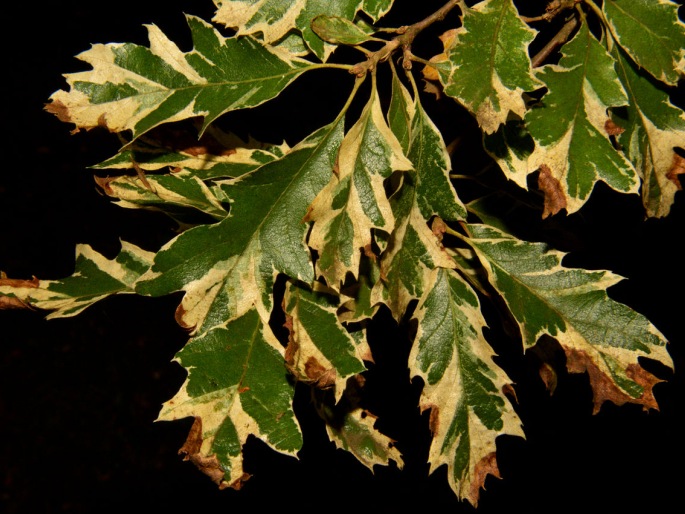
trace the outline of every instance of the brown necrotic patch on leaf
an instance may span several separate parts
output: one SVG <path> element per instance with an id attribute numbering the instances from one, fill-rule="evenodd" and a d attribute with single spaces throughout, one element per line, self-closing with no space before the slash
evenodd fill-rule
<path id="1" fill-rule="evenodd" d="M 202 443 L 202 421 L 200 417 L 195 417 L 195 421 L 191 427 L 189 434 L 184 444 L 179 450 L 179 455 L 183 455 L 183 460 L 192 462 L 200 471 L 210 477 L 210 479 L 222 489 L 229 487 L 239 490 L 243 482 L 250 477 L 246 473 L 232 484 L 230 484 L 224 479 L 225 473 L 215 455 L 207 456 L 200 454 Z"/>
<path id="2" fill-rule="evenodd" d="M 308 382 L 312 383 L 317 387 L 321 389 L 327 389 L 335 386 L 336 372 L 334 368 L 327 369 L 322 365 L 312 356 L 307 359 L 304 369 Z"/>
<path id="3" fill-rule="evenodd" d="M 0 273 L 0 286 L 6 286 L 16 288 L 30 288 L 34 289 L 39 287 L 40 282 L 35 276 L 31 280 L 17 279 L 8 279 L 4 273 Z M 32 307 L 29 303 L 14 296 L 10 296 L 0 295 L 0 310 L 19 309 L 32 309 Z"/>
<path id="4" fill-rule="evenodd" d="M 474 469 L 474 478 L 470 485 L 470 490 L 469 497 L 475 507 L 477 506 L 480 494 L 480 489 L 485 487 L 484 486 L 487 475 L 492 475 L 497 478 L 501 478 L 496 458 L 496 452 L 491 452 L 481 459 L 476 465 Z"/>
<path id="5" fill-rule="evenodd" d="M 652 409 L 659 410 L 658 404 L 653 393 L 653 386 L 662 381 L 637 364 L 631 364 L 626 369 L 626 376 L 641 387 L 643 391 L 639 397 L 633 397 L 620 389 L 611 377 L 607 376 L 591 359 L 584 351 L 566 348 L 565 352 L 567 357 L 567 370 L 572 373 L 580 373 L 587 372 L 593 392 L 593 414 L 597 414 L 605 401 L 610 401 L 619 406 L 629 403 L 641 405 L 645 411 Z"/>
<path id="6" fill-rule="evenodd" d="M 611 119 L 607 119 L 604 126 L 605 132 L 610 136 L 614 136 L 619 135 L 625 131 L 625 129 L 615 124 Z"/>
<path id="7" fill-rule="evenodd" d="M 540 167 L 538 179 L 538 187 L 544 194 L 544 206 L 542 216 L 543 219 L 556 214 L 567 207 L 566 196 L 559 180 L 554 177 L 549 167 L 543 164 Z"/>
<path id="8" fill-rule="evenodd" d="M 682 186 L 680 181 L 678 177 L 680 175 L 685 174 L 685 158 L 674 152 L 673 159 L 671 167 L 665 176 L 677 186 L 678 190 L 682 190 Z"/>

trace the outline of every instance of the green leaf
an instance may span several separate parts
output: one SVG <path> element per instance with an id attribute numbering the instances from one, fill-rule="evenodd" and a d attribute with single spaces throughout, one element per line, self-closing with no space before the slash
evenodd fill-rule
<path id="1" fill-rule="evenodd" d="M 315 398 L 317 410 L 326 423 L 326 430 L 330 440 L 334 442 L 337 448 L 350 452 L 361 463 L 373 472 L 376 465 L 388 466 L 391 460 L 397 463 L 398 468 L 402 468 L 404 464 L 400 453 L 394 446 L 395 441 L 382 433 L 375 428 L 377 417 L 368 411 L 360 407 L 358 400 L 359 392 L 355 391 L 354 396 L 346 395 L 341 402 L 334 406 L 319 398 Z"/>
<path id="2" fill-rule="evenodd" d="M 326 42 L 334 44 L 341 44 L 353 46 L 361 44 L 374 38 L 351 21 L 347 19 L 339 17 L 324 15 L 320 15 L 312 20 L 311 28 L 316 35 Z"/>
<path id="3" fill-rule="evenodd" d="M 668 215 L 673 204 L 675 194 L 681 187 L 677 175 L 677 168 L 679 157 L 674 150 L 677 146 L 685 150 L 685 112 L 671 103 L 667 94 L 661 86 L 643 72 L 639 71 L 618 47 L 614 46 L 612 53 L 617 62 L 618 74 L 627 92 L 630 102 L 625 109 L 612 112 L 614 122 L 624 130 L 618 137 L 619 142 L 642 178 L 642 199 L 647 215 L 651 217 L 663 217 Z"/>
<path id="4" fill-rule="evenodd" d="M 546 244 L 526 242 L 486 225 L 469 225 L 470 242 L 486 269 L 491 283 L 502 296 L 518 325 L 526 348 L 531 348 L 543 334 L 555 338 L 566 353 L 569 371 L 587 371 L 594 391 L 595 411 L 606 399 L 620 405 L 626 402 L 641 404 L 645 409 L 658 407 L 652 393 L 652 385 L 658 381 L 637 362 L 640 357 L 647 357 L 672 368 L 672 362 L 666 348 L 667 342 L 661 333 L 644 317 L 630 308 L 609 298 L 605 291 L 623 278 L 605 270 L 592 271 L 562 267 L 563 253 L 548 249 Z"/>
<path id="5" fill-rule="evenodd" d="M 421 411 L 430 409 L 430 427 L 433 437 L 429 452 L 430 473 L 445 464 L 448 468 L 448 481 L 458 498 L 467 500 L 476 506 L 487 474 L 498 476 L 495 439 L 504 434 L 523 437 L 520 420 L 503 392 L 511 383 L 506 374 L 493 362 L 494 353 L 483 336 L 484 323 L 477 295 L 456 272 L 445 269 L 435 269 L 431 274 L 430 284 L 415 313 L 418 326 L 415 340 L 409 359 L 411 377 L 422 377 L 424 384 L 420 400 Z"/>
<path id="6" fill-rule="evenodd" d="M 203 120 L 202 131 L 218 117 L 229 111 L 257 106 L 275 97 L 296 78 L 311 67 L 311 63 L 287 54 L 284 50 L 267 46 L 251 37 L 225 38 L 210 25 L 196 17 L 187 16 L 194 45 L 192 52 L 184 53 L 154 25 L 147 25 L 150 48 L 132 44 L 95 45 L 77 58 L 92 65 L 93 70 L 65 75 L 71 91 L 58 91 L 52 95 L 47 109 L 59 116 L 61 120 L 75 124 L 81 130 L 103 125 L 113 132 L 132 131 L 134 138 L 161 124 L 201 116 Z"/>
<path id="7" fill-rule="evenodd" d="M 614 68 L 614 60 L 594 37 L 586 24 L 582 24 L 577 34 L 562 50 L 563 56 L 557 65 L 547 65 L 537 74 L 549 90 L 541 100 L 541 105 L 532 109 L 526 116 L 527 127 L 538 146 L 529 159 L 529 170 L 541 169 L 540 188 L 545 192 L 546 204 L 543 217 L 556 213 L 565 208 L 569 214 L 577 211 L 587 200 L 596 182 L 602 180 L 615 190 L 626 193 L 638 193 L 639 179 L 632 165 L 625 156 L 614 148 L 605 127 L 609 118 L 607 108 L 627 105 L 628 99 Z"/>
<path id="8" fill-rule="evenodd" d="M 188 378 L 175 396 L 163 404 L 158 420 L 169 421 L 190 417 L 196 420 L 189 437 L 181 452 L 222 487 L 240 488 L 242 482 L 248 478 L 243 469 L 242 448 L 249 436 L 257 437 L 273 449 L 286 455 L 295 456 L 302 445 L 302 437 L 299 425 L 292 408 L 294 387 L 288 379 L 283 360 L 283 348 L 254 308 L 223 326 L 219 326 L 191 340 L 176 356 L 176 360 L 188 370 Z"/>
<path id="9" fill-rule="evenodd" d="M 357 277 L 362 250 L 371 253 L 372 239 L 372 229 L 381 229 L 390 234 L 394 227 L 394 217 L 384 189 L 383 181 L 395 171 L 410 170 L 412 166 L 403 153 L 399 142 L 386 123 L 381 110 L 378 94 L 375 89 L 359 118 L 346 134 L 341 146 L 328 184 L 317 196 L 312 204 L 306 220 L 314 222 L 308 244 L 318 252 L 319 257 L 316 264 L 317 275 L 325 278 L 329 286 L 337 290 L 345 280 L 348 272 Z"/>
<path id="10" fill-rule="evenodd" d="M 89 245 L 82 244 L 76 245 L 76 255 L 75 270 L 72 276 L 59 280 L 21 280 L 0 278 L 0 306 L 7 302 L 15 307 L 31 307 L 51 311 L 45 318 L 49 319 L 75 316 L 98 301 L 115 294 L 134 293 L 133 286 L 136 280 L 151 266 L 154 255 L 130 243 L 122 241 L 120 253 L 111 260 L 92 249 Z"/>
<path id="11" fill-rule="evenodd" d="M 256 305 L 261 315 L 267 320 L 273 303 L 272 294 L 275 275 L 280 273 L 311 284 L 314 278 L 310 254 L 305 242 L 307 226 L 303 219 L 314 196 L 328 181 L 342 137 L 344 122 L 342 118 L 322 128 L 294 147 L 292 151 L 282 158 L 267 164 L 223 187 L 234 204 L 229 216 L 217 224 L 200 226 L 190 229 L 178 236 L 159 251 L 149 272 L 142 276 L 136 287 L 137 293 L 158 296 L 181 290 L 186 292 L 179 310 L 178 320 L 184 325 L 205 331 L 210 328 L 242 315 Z"/>
<path id="12" fill-rule="evenodd" d="M 522 96 L 523 92 L 538 89 L 540 85 L 533 74 L 527 48 L 537 34 L 522 21 L 512 0 L 484 0 L 472 8 L 465 6 L 461 28 L 457 29 L 446 53 L 451 67 L 447 81 L 441 76 L 446 94 L 457 99 L 475 116 L 482 129 L 487 133 L 495 132 L 507 120 L 511 113 L 523 117 L 526 107 Z"/>
<path id="13" fill-rule="evenodd" d="M 678 17 L 678 4 L 669 0 L 604 0 L 602 8 L 613 35 L 618 43 L 638 66 L 646 70 L 658 80 L 675 86 L 685 73 L 685 25 Z"/>
<path id="14" fill-rule="evenodd" d="M 366 370 L 362 359 L 370 360 L 370 350 L 367 344 L 358 345 L 338 319 L 336 313 L 339 301 L 338 297 L 326 292 L 309 290 L 296 283 L 288 282 L 283 303 L 286 316 L 286 325 L 289 330 L 289 339 L 285 355 L 286 364 L 291 373 L 299 380 L 322 389 L 333 389 L 337 403 L 343 395 L 349 378 Z"/>

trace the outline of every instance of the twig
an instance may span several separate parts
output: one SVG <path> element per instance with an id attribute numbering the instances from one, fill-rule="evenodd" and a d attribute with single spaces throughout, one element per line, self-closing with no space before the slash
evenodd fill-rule
<path id="1" fill-rule="evenodd" d="M 532 59 L 532 66 L 537 67 L 541 65 L 557 47 L 562 45 L 567 41 L 571 34 L 578 24 L 578 18 L 574 16 L 568 20 L 560 30 Z"/>
<path id="2" fill-rule="evenodd" d="M 445 5 L 424 19 L 418 22 L 408 26 L 402 27 L 397 30 L 398 35 L 386 43 L 383 48 L 369 55 L 367 61 L 357 64 L 348 71 L 360 78 L 370 71 L 374 70 L 378 63 L 387 60 L 401 46 L 406 57 L 411 56 L 410 47 L 417 35 L 422 31 L 432 24 L 443 19 L 453 8 L 460 4 L 462 0 L 449 0 Z M 411 58 L 406 58 L 403 65 L 407 69 L 411 68 Z"/>

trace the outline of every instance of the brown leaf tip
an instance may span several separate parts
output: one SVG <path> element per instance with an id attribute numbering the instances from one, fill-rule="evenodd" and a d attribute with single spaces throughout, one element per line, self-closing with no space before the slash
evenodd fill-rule
<path id="1" fill-rule="evenodd" d="M 653 391 L 653 386 L 662 381 L 637 364 L 631 364 L 626 369 L 626 375 L 633 381 L 643 388 L 642 394 L 636 398 L 631 396 L 619 388 L 611 378 L 601 371 L 585 352 L 569 348 L 565 349 L 567 360 L 567 367 L 570 373 L 578 373 L 587 372 L 589 377 L 593 392 L 593 414 L 597 414 L 605 401 L 610 401 L 619 406 L 629 403 L 642 405 L 645 411 L 652 409 L 659 410 Z"/>
<path id="2" fill-rule="evenodd" d="M 195 421 L 192 425 L 185 443 L 179 450 L 179 455 L 183 455 L 183 460 L 192 462 L 199 470 L 208 476 L 221 489 L 228 487 L 236 488 L 235 484 L 230 484 L 224 479 L 225 473 L 218 460 L 216 455 L 206 456 L 200 454 L 202 443 L 202 422 L 200 417 L 195 417 Z M 239 488 L 243 481 L 243 476 L 235 482 L 242 482 L 236 487 Z"/>
<path id="3" fill-rule="evenodd" d="M 625 129 L 615 124 L 612 119 L 607 119 L 604 126 L 605 132 L 610 136 L 614 136 L 619 135 L 625 131 Z"/>
<path id="4" fill-rule="evenodd" d="M 678 190 L 682 190 L 682 186 L 680 181 L 678 177 L 680 175 L 685 174 L 685 158 L 674 152 L 672 164 L 669 170 L 665 176 L 677 186 Z"/>
<path id="5" fill-rule="evenodd" d="M 474 477 L 470 487 L 469 498 L 474 507 L 477 506 L 480 494 L 480 489 L 485 487 L 484 486 L 487 475 L 492 475 L 497 478 L 501 478 L 497 463 L 495 452 L 491 452 L 483 457 L 476 465 L 474 471 Z"/>
<path id="6" fill-rule="evenodd" d="M 553 176 L 551 170 L 546 164 L 540 165 L 538 180 L 538 188 L 544 193 L 544 206 L 542 216 L 543 219 L 556 214 L 567 207 L 566 197 L 562 187 L 560 181 Z"/>

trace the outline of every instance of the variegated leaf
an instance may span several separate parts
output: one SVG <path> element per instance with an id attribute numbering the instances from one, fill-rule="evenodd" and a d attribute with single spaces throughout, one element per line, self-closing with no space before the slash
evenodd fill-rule
<path id="1" fill-rule="evenodd" d="M 450 66 L 449 77 L 445 83 L 441 73 L 445 93 L 461 102 L 475 117 L 485 133 L 493 133 L 506 122 L 511 112 L 523 118 L 526 108 L 522 93 L 540 88 L 540 84 L 533 74 L 527 48 L 537 34 L 522 21 L 512 0 L 485 0 L 472 7 L 464 7 L 462 26 L 456 30 L 446 52 Z"/>
<path id="2" fill-rule="evenodd" d="M 75 316 L 91 305 L 111 295 L 133 293 L 135 281 L 151 266 L 154 255 L 130 243 L 122 241 L 120 253 L 111 260 L 92 249 L 89 245 L 81 244 L 76 246 L 76 255 L 75 270 L 72 276 L 59 280 L 20 280 L 0 277 L 0 308 L 35 308 L 50 311 L 45 318 L 58 318 Z"/>
<path id="3" fill-rule="evenodd" d="M 75 124 L 79 130 L 102 126 L 113 132 L 132 131 L 134 138 L 161 124 L 201 116 L 203 120 L 201 132 L 215 119 L 228 111 L 257 106 L 275 97 L 295 79 L 312 66 L 309 62 L 288 54 L 284 50 L 268 46 L 251 37 L 226 38 L 210 25 L 196 17 L 187 16 L 194 47 L 192 51 L 184 53 L 154 25 L 147 25 L 150 48 L 133 44 L 99 44 L 78 55 L 79 59 L 91 65 L 93 70 L 65 75 L 71 91 L 58 91 L 51 96 L 47 110 L 55 114 L 63 121 Z"/>
<path id="4" fill-rule="evenodd" d="M 637 64 L 639 68 L 643 68 L 658 80 L 674 86 L 685 74 L 685 25 L 678 17 L 678 4 L 670 0 L 604 0 L 602 9 L 613 34 L 619 44 Z"/>
<path id="5" fill-rule="evenodd" d="M 314 395 L 315 406 L 320 416 L 325 422 L 326 430 L 330 439 L 338 448 L 349 452 L 361 463 L 373 472 L 376 465 L 388 466 L 391 461 L 395 461 L 398 467 L 403 469 L 404 463 L 400 453 L 395 446 L 395 441 L 375 428 L 377 417 L 367 410 L 360 407 L 359 402 L 360 395 L 363 390 L 363 379 L 358 376 L 356 381 L 352 380 L 342 401 L 334 405 L 326 401 L 326 397 L 321 395 Z"/>
<path id="6" fill-rule="evenodd" d="M 317 196 L 312 204 L 306 220 L 314 222 L 308 244 L 318 252 L 319 257 L 316 263 L 317 275 L 324 277 L 329 286 L 337 290 L 345 280 L 348 272 L 357 277 L 362 250 L 371 253 L 372 229 L 380 229 L 390 233 L 394 228 L 394 217 L 382 182 L 395 171 L 405 171 L 412 168 L 410 161 L 404 156 L 399 142 L 388 126 L 383 116 L 377 91 L 374 90 L 360 117 L 347 133 L 340 147 L 336 163 L 328 184 Z"/>
<path id="7" fill-rule="evenodd" d="M 520 420 L 503 392 L 512 382 L 493 360 L 494 352 L 483 336 L 483 320 L 477 295 L 456 272 L 445 269 L 434 269 L 431 274 L 430 284 L 415 313 L 418 326 L 415 340 L 409 359 L 411 377 L 420 377 L 425 381 L 420 401 L 421 411 L 430 409 L 430 427 L 433 437 L 429 452 L 430 472 L 446 464 L 448 481 L 457 496 L 476 505 L 487 475 L 499 476 L 495 441 L 498 436 L 505 434 L 524 437 Z"/>
<path id="8" fill-rule="evenodd" d="M 124 176 L 115 178 L 95 179 L 107 195 L 117 199 L 116 204 L 126 208 L 144 208 L 157 209 L 168 213 L 171 217 L 178 218 L 183 215 L 183 209 L 193 209 L 204 213 L 217 220 L 225 218 L 228 213 L 204 182 L 188 172 L 181 172 L 167 175 L 133 176 Z"/>
<path id="9" fill-rule="evenodd" d="M 229 216 L 217 224 L 200 226 L 187 230 L 162 248 L 156 255 L 154 265 L 138 282 L 136 290 L 140 294 L 163 295 L 182 290 L 186 292 L 177 317 L 182 324 L 203 331 L 242 315 L 255 305 L 264 319 L 268 319 L 273 304 L 272 293 L 275 275 L 279 273 L 310 283 L 314 278 L 310 254 L 305 242 L 307 224 L 302 220 L 313 197 L 328 181 L 343 134 L 343 118 L 322 128 L 294 147 L 290 153 L 224 186 L 227 195 L 234 203 Z"/>
<path id="10" fill-rule="evenodd" d="M 644 409 L 658 408 L 651 388 L 658 380 L 638 363 L 638 358 L 646 357 L 672 367 L 672 362 L 666 348 L 667 342 L 662 334 L 644 317 L 630 308 L 609 298 L 605 291 L 623 278 L 605 270 L 595 271 L 562 267 L 563 253 L 549 249 L 545 244 L 526 242 L 486 225 L 469 225 L 470 242 L 488 273 L 490 281 L 503 298 L 519 326 L 525 348 L 531 348 L 544 334 L 555 338 L 566 352 L 568 369 L 573 372 L 588 372 L 594 394 L 595 412 L 606 399 L 619 405 L 629 402 L 642 405 Z"/>
<path id="11" fill-rule="evenodd" d="M 216 327 L 191 340 L 176 356 L 176 360 L 188 370 L 188 377 L 178 393 L 163 405 L 158 420 L 169 421 L 190 417 L 195 417 L 195 423 L 181 452 L 221 487 L 229 486 L 238 489 L 249 476 L 244 473 L 242 447 L 250 435 L 263 441 L 273 449 L 286 455 L 295 456 L 303 443 L 299 424 L 292 409 L 294 389 L 283 366 L 283 348 L 255 309 L 251 309 L 224 325 Z"/>
<path id="12" fill-rule="evenodd" d="M 338 319 L 336 312 L 340 300 L 329 292 L 305 289 L 302 285 L 291 281 L 287 284 L 283 302 L 289 336 L 288 345 L 285 352 L 285 361 L 288 368 L 297 379 L 323 389 L 333 389 L 337 403 L 345 391 L 347 379 L 365 370 L 363 359 L 370 360 L 370 350 L 367 344 L 358 345 Z"/>
<path id="13" fill-rule="evenodd" d="M 628 159 L 614 148 L 605 127 L 609 119 L 608 108 L 627 105 L 628 99 L 614 68 L 615 61 L 606 51 L 584 23 L 574 38 L 562 48 L 563 56 L 557 65 L 546 65 L 538 75 L 548 89 L 539 106 L 532 109 L 526 116 L 527 128 L 538 146 L 528 160 L 531 169 L 540 169 L 539 187 L 545 193 L 545 206 L 543 217 L 555 214 L 565 208 L 568 213 L 574 213 L 584 205 L 598 180 L 602 180 L 612 188 L 623 193 L 638 193 L 639 177 Z M 516 181 L 522 184 L 523 176 Z"/>
<path id="14" fill-rule="evenodd" d="M 614 122 L 619 128 L 618 140 L 642 178 L 642 198 L 646 213 L 649 217 L 663 217 L 669 214 L 676 192 L 682 188 L 678 176 L 685 171 L 678 171 L 678 164 L 682 158 L 675 151 L 676 146 L 685 150 L 685 112 L 671 103 L 667 94 L 660 85 L 635 66 L 618 47 L 614 47 L 611 52 L 617 62 L 617 71 L 629 97 L 629 106 L 623 110 L 612 113 Z"/>
<path id="15" fill-rule="evenodd" d="M 286 143 L 279 145 L 269 145 L 252 140 L 245 142 L 232 134 L 226 133 L 210 125 L 199 140 L 191 136 L 186 138 L 172 130 L 162 131 L 163 126 L 138 138 L 126 146 L 114 156 L 91 167 L 95 169 L 127 169 L 134 170 L 138 168 L 145 171 L 159 171 L 169 168 L 173 171 L 184 170 L 191 173 L 195 177 L 202 180 L 240 176 L 282 156 L 290 150 Z"/>
<path id="16" fill-rule="evenodd" d="M 377 283 L 372 294 L 372 304 L 384 302 L 390 309 L 395 319 L 400 320 L 410 302 L 423 296 L 430 271 L 437 267 L 454 268 L 454 263 L 443 247 L 441 241 L 442 234 L 434 234 L 427 224 L 435 214 L 450 220 L 465 219 L 466 211 L 449 182 L 450 160 L 446 147 L 440 133 L 417 100 L 414 105 L 406 107 L 407 115 L 411 117 L 407 158 L 412 162 L 414 169 L 404 173 L 401 187 L 390 199 L 396 223 L 380 262 L 381 281 Z M 389 113 L 390 118 L 399 121 L 403 117 Z M 399 98 L 408 98 L 400 90 Z M 395 122 L 393 128 L 400 124 Z"/>
<path id="17" fill-rule="evenodd" d="M 324 42 L 312 29 L 311 24 L 316 17 L 324 14 L 352 21 L 361 9 L 375 21 L 389 11 L 394 0 L 213 0 L 218 8 L 213 20 L 237 31 L 239 35 L 249 34 L 258 36 L 268 43 L 278 42 L 292 29 L 297 29 L 302 35 L 309 49 L 323 61 L 327 60 L 335 46 Z"/>
<path id="18" fill-rule="evenodd" d="M 334 44 L 341 44 L 353 46 L 358 45 L 373 39 L 371 35 L 348 19 L 340 17 L 324 15 L 320 15 L 312 20 L 311 27 L 315 34 L 319 36 L 323 41 Z"/>

